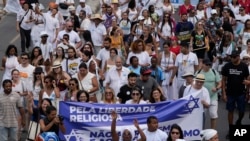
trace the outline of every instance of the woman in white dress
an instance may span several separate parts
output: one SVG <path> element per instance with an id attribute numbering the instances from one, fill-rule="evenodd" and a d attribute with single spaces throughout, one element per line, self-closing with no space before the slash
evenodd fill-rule
<path id="1" fill-rule="evenodd" d="M 163 3 L 162 8 L 164 13 L 165 12 L 166 12 L 174 14 L 174 9 L 173 5 L 172 5 L 170 0 L 164 0 Z"/>
<path id="2" fill-rule="evenodd" d="M 38 4 L 38 6 L 33 5 L 34 11 L 41 11 L 39 12 L 35 12 L 34 21 L 35 24 L 33 26 L 31 30 L 31 36 L 33 45 L 36 45 L 39 41 L 40 43 L 41 38 L 40 40 L 40 36 L 39 36 L 41 31 L 44 31 L 44 18 L 42 14 L 40 13 L 44 8 L 45 7 L 41 4 Z"/>
<path id="3" fill-rule="evenodd" d="M 13 69 L 15 69 L 18 64 L 19 64 L 17 55 L 18 55 L 16 46 L 14 45 L 9 45 L 5 53 L 5 55 L 2 59 L 2 65 L 1 70 L 5 70 L 4 71 L 2 82 L 3 81 L 6 79 L 11 79 L 11 73 Z"/>
<path id="4" fill-rule="evenodd" d="M 164 94 L 164 95 L 167 99 L 168 100 L 178 99 L 176 82 L 175 79 L 174 79 L 172 83 L 173 84 L 169 83 L 173 72 L 176 56 L 175 54 L 170 51 L 170 42 L 165 42 L 163 45 L 163 47 L 164 51 L 159 55 L 160 59 L 159 57 L 160 62 L 159 63 L 162 69 L 165 73 L 165 81 L 164 79 L 162 83 L 162 87 Z"/>

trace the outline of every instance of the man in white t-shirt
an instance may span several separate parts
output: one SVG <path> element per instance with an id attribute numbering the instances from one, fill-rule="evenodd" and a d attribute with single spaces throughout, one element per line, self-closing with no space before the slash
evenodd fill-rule
<path id="1" fill-rule="evenodd" d="M 109 50 L 111 45 L 111 41 L 110 37 L 106 37 L 104 40 L 103 44 L 104 48 L 101 49 L 98 53 L 96 59 L 96 61 L 99 67 L 101 67 L 102 71 L 104 69 L 105 63 L 108 59 L 110 56 L 110 52 Z"/>
<path id="2" fill-rule="evenodd" d="M 184 79 L 182 78 L 182 74 L 183 76 L 185 72 L 189 72 L 193 73 L 197 71 L 198 67 L 198 59 L 196 55 L 192 52 L 189 51 L 189 47 L 188 43 L 184 42 L 182 42 L 181 45 L 181 53 L 178 54 L 175 61 L 175 67 L 170 80 L 170 83 L 172 83 L 178 69 L 177 82 L 177 89 L 179 90 L 183 83 L 184 83 Z"/>
<path id="3" fill-rule="evenodd" d="M 62 42 L 63 40 L 63 36 L 64 34 L 68 34 L 69 36 L 69 41 L 75 44 L 75 48 L 78 49 L 80 46 L 81 48 L 82 42 L 78 34 L 78 33 L 73 30 L 73 23 L 71 21 L 67 21 L 69 22 L 66 22 L 66 25 L 65 30 L 60 31 L 58 34 L 57 38 L 57 42 L 58 44 Z"/>
<path id="4" fill-rule="evenodd" d="M 209 108 L 210 104 L 210 96 L 208 90 L 203 86 L 205 81 L 205 76 L 202 74 L 197 74 L 197 75 L 194 80 L 194 83 L 191 85 L 189 85 L 185 88 L 183 96 L 193 95 L 194 94 L 198 94 L 198 98 L 201 99 L 198 101 L 202 104 L 203 108 L 203 113 L 205 109 L 205 108 Z M 203 128 L 205 124 L 205 114 L 203 114 Z"/>
<path id="5" fill-rule="evenodd" d="M 35 67 L 30 64 L 29 65 L 29 61 L 30 57 L 28 53 L 22 53 L 21 56 L 21 63 L 17 66 L 16 67 L 17 70 L 19 70 L 20 77 L 21 81 L 23 81 L 26 87 L 27 91 L 32 91 L 33 89 L 33 74 Z"/>
<path id="6" fill-rule="evenodd" d="M 76 9 L 76 15 L 78 16 L 81 10 L 84 10 L 85 11 L 87 16 L 90 17 L 92 14 L 92 10 L 90 6 L 85 3 L 85 0 L 79 0 L 79 4 Z"/>
<path id="7" fill-rule="evenodd" d="M 53 59 L 53 55 L 52 57 L 53 53 L 52 55 L 53 51 L 53 48 L 51 43 L 49 43 L 47 39 L 48 39 L 48 33 L 45 31 L 43 31 L 40 33 L 41 41 L 36 44 L 36 46 L 40 47 L 42 52 L 42 56 L 45 62 L 48 58 L 51 62 Z"/>
<path id="8" fill-rule="evenodd" d="M 146 141 L 166 141 L 168 137 L 167 133 L 162 131 L 163 130 L 158 129 L 158 121 L 157 117 L 153 116 L 149 116 L 147 119 L 147 126 L 148 128 L 143 131 L 146 137 Z M 138 136 L 139 140 L 137 141 L 142 141 L 140 137 L 140 135 Z"/>
<path id="9" fill-rule="evenodd" d="M 69 39 L 69 35 L 68 34 L 64 34 L 63 37 L 63 39 L 61 43 L 56 46 L 58 47 L 62 47 L 64 51 L 66 59 L 67 57 L 68 59 L 68 48 L 70 47 L 74 47 L 75 49 L 75 44 L 70 42 Z"/>

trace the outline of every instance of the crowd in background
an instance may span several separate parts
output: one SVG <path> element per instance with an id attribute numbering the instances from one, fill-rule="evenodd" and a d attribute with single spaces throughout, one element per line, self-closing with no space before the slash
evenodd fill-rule
<path id="1" fill-rule="evenodd" d="M 245 111 L 245 101 L 248 97 L 250 54 L 250 0 L 233 0 L 229 2 L 221 0 L 213 0 L 209 1 L 199 0 L 196 6 L 190 4 L 190 0 L 184 0 L 184 4 L 179 6 L 178 10 L 171 4 L 170 0 L 100 0 L 100 12 L 87 4 L 85 0 L 80 0 L 78 5 L 72 0 L 57 0 L 54 2 L 50 2 L 48 11 L 37 0 L 34 4 L 30 1 L 20 1 L 21 9 L 17 12 L 16 29 L 20 34 L 21 40 L 20 48 L 9 44 L 2 60 L 1 70 L 4 70 L 2 91 L 9 94 L 7 86 L 11 82 L 13 97 L 17 98 L 18 105 L 11 105 L 26 109 L 26 118 L 24 119 L 25 113 L 20 108 L 20 114 L 17 115 L 18 119 L 14 127 L 21 131 L 23 127 L 21 126 L 22 120 L 31 120 L 31 116 L 40 123 L 42 132 L 49 131 L 54 124 L 58 125 L 52 130 L 65 132 L 65 127 L 57 114 L 59 101 L 68 101 L 111 104 L 141 104 L 154 103 L 171 100 L 176 100 L 184 96 L 191 95 L 196 92 L 201 93 L 201 103 L 204 108 L 204 113 L 208 112 L 212 129 L 216 129 L 216 121 L 218 117 L 218 101 L 221 96 L 227 103 L 229 131 L 233 123 L 233 114 L 236 102 L 239 115 L 236 124 L 240 125 Z M 19 101 L 15 93 L 20 96 Z M 0 105 L 0 112 L 4 109 Z M 162 134 L 161 138 L 168 138 Z M 139 130 L 138 124 L 134 125 Z M 4 125 L 1 121 L 0 126 Z"/>

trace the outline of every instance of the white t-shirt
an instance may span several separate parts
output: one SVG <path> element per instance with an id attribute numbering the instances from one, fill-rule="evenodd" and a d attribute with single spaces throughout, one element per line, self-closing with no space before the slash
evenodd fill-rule
<path id="1" fill-rule="evenodd" d="M 102 46 L 103 42 L 103 36 L 107 35 L 107 32 L 105 26 L 101 23 L 97 25 L 99 26 L 94 26 L 96 25 L 92 22 L 89 28 L 90 32 L 91 32 L 91 36 L 93 41 L 94 46 Z"/>
<path id="2" fill-rule="evenodd" d="M 29 64 L 28 66 L 24 68 L 20 63 L 16 68 L 18 71 L 19 69 L 20 75 L 21 82 L 22 80 L 26 86 L 26 87 L 28 91 L 32 91 L 33 89 L 33 76 L 34 78 L 33 74 L 35 67 Z"/>
<path id="3" fill-rule="evenodd" d="M 240 59 L 244 59 L 243 58 L 246 54 L 250 55 L 250 54 L 247 53 L 247 50 L 243 50 L 240 54 Z"/>
<path id="4" fill-rule="evenodd" d="M 52 44 L 51 44 L 47 42 L 46 44 L 42 44 L 40 41 L 36 46 L 40 47 L 42 52 L 43 59 L 45 60 L 50 59 L 50 53 L 54 52 L 53 51 L 53 49 Z"/>
<path id="5" fill-rule="evenodd" d="M 63 30 L 59 32 L 58 35 L 57 40 L 60 41 L 63 39 L 63 35 L 66 34 L 70 35 L 69 36 L 69 41 L 76 44 L 77 43 L 81 41 L 80 37 L 79 37 L 78 33 L 74 32 L 76 31 L 71 30 L 70 32 L 66 32 L 66 30 Z"/>
<path id="6" fill-rule="evenodd" d="M 58 6 L 59 10 L 63 16 L 69 16 L 69 10 L 67 9 L 61 9 L 60 6 Z M 65 2 L 74 4 L 74 0 L 56 0 L 56 2 L 55 3 L 59 5 L 59 3 L 64 3 Z"/>
<path id="7" fill-rule="evenodd" d="M 124 103 L 127 104 L 147 104 L 147 102 L 143 100 L 140 100 L 139 103 L 134 103 L 132 99 L 128 100 Z"/>
<path id="8" fill-rule="evenodd" d="M 90 6 L 85 4 L 85 7 L 81 7 L 81 5 L 78 5 L 76 9 L 76 15 L 78 16 L 81 10 L 84 10 L 85 11 L 87 16 L 92 15 L 92 10 Z"/>
<path id="9" fill-rule="evenodd" d="M 105 65 L 105 62 L 109 59 L 110 55 L 110 54 L 109 50 L 108 50 L 104 48 L 102 48 L 98 53 L 96 57 L 97 60 L 101 61 L 102 65 L 101 63 L 101 69 L 104 69 Z"/>
<path id="10" fill-rule="evenodd" d="M 85 18 L 81 23 L 80 28 L 85 30 L 89 30 L 90 24 L 91 26 L 91 21 L 87 18 Z"/>
<path id="11" fill-rule="evenodd" d="M 147 129 L 143 130 L 143 131 L 146 137 L 146 141 L 166 141 L 168 137 L 167 133 L 162 131 L 163 130 L 158 129 L 154 132 L 149 132 L 148 129 Z M 140 139 L 141 138 L 139 134 L 138 138 Z"/>
<path id="12" fill-rule="evenodd" d="M 195 54 L 191 52 L 190 52 L 186 55 L 185 55 L 182 53 L 178 54 L 176 58 L 175 65 L 177 68 L 178 66 L 178 76 L 176 76 L 180 79 L 182 79 L 181 76 L 186 73 L 189 72 L 194 73 L 195 71 L 194 66 L 197 65 L 198 65 L 198 59 L 196 55 L 197 54 Z"/>
<path id="13" fill-rule="evenodd" d="M 207 88 L 203 87 L 202 88 L 198 90 L 194 88 L 193 87 L 192 85 L 188 85 L 185 89 L 183 95 L 184 96 L 186 96 L 191 95 L 195 93 L 199 93 L 198 96 L 198 98 L 200 98 L 199 102 L 201 102 L 203 99 L 206 103 L 210 104 L 210 96 L 208 91 Z M 204 104 L 199 103 L 202 105 Z M 204 112 L 204 107 L 203 110 Z"/>
<path id="14" fill-rule="evenodd" d="M 25 11 L 22 9 L 17 13 L 17 21 L 21 22 L 21 26 L 20 24 L 21 28 L 22 28 L 26 30 L 30 30 L 32 28 L 33 24 L 33 22 L 31 22 L 25 23 L 30 20 L 30 17 L 35 18 L 35 13 L 34 11 L 29 9 L 28 11 Z M 25 13 L 27 12 L 27 14 Z M 23 18 L 23 20 L 21 19 Z M 21 21 L 22 20 L 22 23 Z"/>
<path id="15" fill-rule="evenodd" d="M 149 64 L 150 64 L 150 58 L 149 54 L 145 51 L 142 52 L 138 54 L 133 52 L 130 52 L 128 55 L 128 57 L 126 63 L 126 64 L 130 64 L 130 59 L 132 56 L 136 56 L 138 58 L 139 64 L 144 64 L 142 65 Z"/>
<path id="16" fill-rule="evenodd" d="M 81 62 L 81 58 L 76 58 L 74 59 L 70 60 L 72 59 L 64 59 L 61 64 L 62 64 L 63 71 L 67 72 L 68 73 L 72 76 L 77 73 L 79 69 L 78 68 Z M 66 61 L 68 60 L 68 62 Z"/>
<path id="17" fill-rule="evenodd" d="M 169 37 L 172 36 L 171 29 L 170 25 L 167 23 L 165 23 L 162 28 L 162 32 L 161 30 L 162 35 L 166 37 L 169 36 Z M 158 27 L 160 29 L 161 29 L 162 23 L 163 22 L 161 22 Z M 174 27 L 173 23 L 172 26 L 173 27 Z M 172 32 L 174 32 L 173 30 Z"/>
<path id="18" fill-rule="evenodd" d="M 59 29 L 60 26 L 58 18 L 54 17 L 52 17 L 50 12 L 46 13 L 43 13 L 43 14 L 45 21 L 45 30 L 48 34 L 49 36 L 48 41 L 51 42 L 55 39 L 56 33 L 56 29 Z"/>

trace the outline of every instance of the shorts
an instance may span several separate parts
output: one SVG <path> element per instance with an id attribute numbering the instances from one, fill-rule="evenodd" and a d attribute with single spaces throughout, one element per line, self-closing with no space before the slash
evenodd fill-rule
<path id="1" fill-rule="evenodd" d="M 227 100 L 226 107 L 229 112 L 233 112 L 237 105 L 237 107 L 238 111 L 241 112 L 245 112 L 245 94 L 243 94 L 239 96 L 233 96 L 227 95 Z"/>
<path id="2" fill-rule="evenodd" d="M 204 59 L 205 57 L 205 55 L 206 49 L 202 49 L 198 50 L 192 52 L 196 54 L 198 59 Z"/>
<path id="3" fill-rule="evenodd" d="M 216 100 L 212 100 L 214 101 L 211 101 L 208 111 L 209 111 L 209 115 L 211 119 L 214 119 L 218 118 L 218 101 Z"/>

